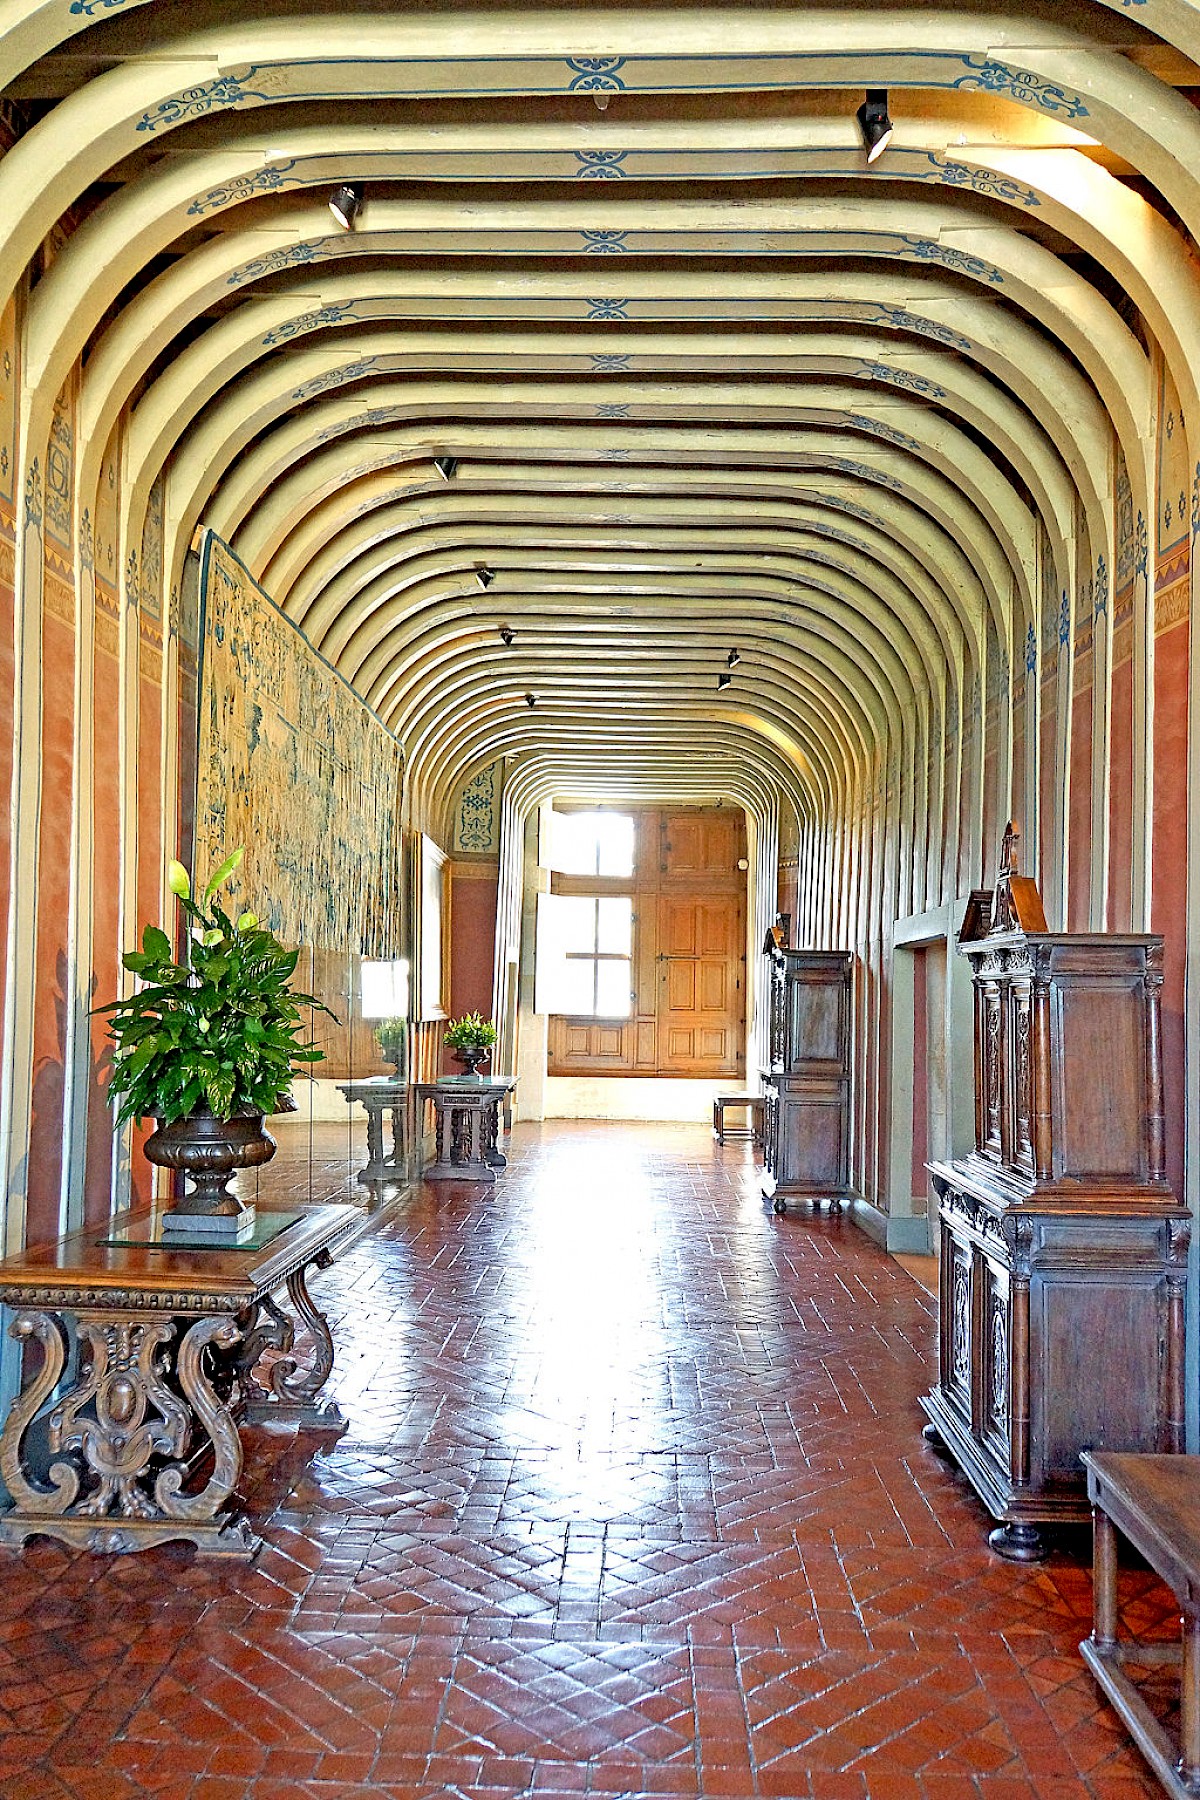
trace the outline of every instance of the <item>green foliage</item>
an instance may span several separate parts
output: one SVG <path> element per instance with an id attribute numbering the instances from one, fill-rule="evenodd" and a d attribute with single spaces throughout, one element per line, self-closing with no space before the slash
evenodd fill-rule
<path id="1" fill-rule="evenodd" d="M 472 1012 L 451 1023 L 444 1034 L 444 1044 L 451 1049 L 478 1047 L 491 1048 L 496 1044 L 498 1030 L 492 1021 L 483 1019 L 480 1013 Z"/>
<path id="2" fill-rule="evenodd" d="M 324 1053 L 303 1036 L 302 1008 L 314 1006 L 330 1011 L 311 995 L 290 990 L 299 952 L 289 951 L 249 912 L 233 920 L 213 898 L 242 860 L 240 848 L 215 872 L 197 903 L 187 871 L 172 862 L 167 884 L 178 899 L 190 927 L 181 961 L 175 959 L 170 938 L 158 927 L 146 925 L 141 950 L 125 954 L 123 966 L 139 978 L 134 994 L 95 1010 L 109 1015 L 108 1030 L 114 1042 L 115 1066 L 109 1097 L 120 1099 L 118 1122 L 152 1116 L 169 1123 L 205 1107 L 222 1119 L 250 1112 L 274 1112 L 299 1065 L 320 1061 Z"/>
<path id="3" fill-rule="evenodd" d="M 376 1040 L 381 1050 L 389 1060 L 396 1060 L 403 1052 L 407 1042 L 408 1022 L 404 1017 L 390 1017 L 377 1020 L 374 1026 Z"/>

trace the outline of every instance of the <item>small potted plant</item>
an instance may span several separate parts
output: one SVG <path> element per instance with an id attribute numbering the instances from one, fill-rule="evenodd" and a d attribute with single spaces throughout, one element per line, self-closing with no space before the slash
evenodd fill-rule
<path id="1" fill-rule="evenodd" d="M 497 1029 L 492 1021 L 483 1019 L 477 1010 L 451 1022 L 444 1034 L 444 1043 L 452 1052 L 456 1061 L 463 1065 L 468 1076 L 483 1079 L 479 1074 L 479 1065 L 488 1060 L 497 1038 Z"/>
<path id="2" fill-rule="evenodd" d="M 392 1064 L 394 1068 L 396 1081 L 403 1081 L 406 1074 L 408 1021 L 401 1016 L 376 1020 L 374 1032 L 383 1060 Z"/>
<path id="3" fill-rule="evenodd" d="M 227 1188 L 236 1169 L 262 1165 L 275 1154 L 276 1143 L 262 1126 L 265 1114 L 294 1109 L 288 1089 L 298 1066 L 320 1060 L 324 1053 L 303 1036 L 302 1008 L 325 1005 L 289 985 L 298 960 L 250 910 L 233 919 L 214 898 L 242 862 L 241 847 L 220 866 L 196 901 L 187 870 L 177 861 L 170 862 L 167 881 L 189 924 L 179 959 L 165 930 L 147 924 L 140 951 L 125 954 L 123 964 L 139 981 L 132 995 L 97 1009 L 106 1014 L 116 1053 L 109 1097 L 118 1103 L 117 1122 L 154 1118 L 157 1127 L 143 1149 L 153 1164 L 186 1172 L 195 1185 L 166 1211 L 163 1235 L 235 1240 L 254 1222 L 254 1212 Z"/>

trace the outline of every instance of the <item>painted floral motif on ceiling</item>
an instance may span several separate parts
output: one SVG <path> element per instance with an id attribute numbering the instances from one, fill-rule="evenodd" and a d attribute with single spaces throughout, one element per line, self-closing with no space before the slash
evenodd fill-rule
<path id="1" fill-rule="evenodd" d="M 473 777 L 465 786 L 460 798 L 454 836 L 454 850 L 461 853 L 494 854 L 499 851 L 499 816 L 500 784 L 498 779 L 499 765 L 494 763 Z"/>

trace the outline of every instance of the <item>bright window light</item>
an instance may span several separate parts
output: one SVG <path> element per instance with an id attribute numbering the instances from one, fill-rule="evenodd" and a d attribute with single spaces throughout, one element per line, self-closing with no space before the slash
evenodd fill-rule
<path id="1" fill-rule="evenodd" d="M 409 1005 L 409 962 L 405 959 L 382 961 L 364 959 L 360 966 L 361 996 L 361 1011 L 363 1019 L 402 1018 L 407 1016 Z"/>
<path id="2" fill-rule="evenodd" d="M 632 899 L 627 897 L 598 897 L 545 894 L 538 896 L 535 1009 L 539 1012 L 579 1017 L 621 1019 L 629 1017 L 632 994 Z"/>
<path id="3" fill-rule="evenodd" d="M 562 813 L 552 812 L 550 816 L 549 866 L 559 873 L 629 879 L 633 873 L 634 847 L 634 821 L 631 816 L 605 812 Z"/>

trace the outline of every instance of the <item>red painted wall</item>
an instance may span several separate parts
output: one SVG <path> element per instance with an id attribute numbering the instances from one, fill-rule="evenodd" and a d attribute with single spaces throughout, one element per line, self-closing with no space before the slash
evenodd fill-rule
<path id="1" fill-rule="evenodd" d="M 492 1016 L 492 1005 L 498 877 L 498 865 L 472 866 L 451 869 L 450 916 L 449 1004 L 453 1018 L 476 1010 L 486 1019 Z M 442 1072 L 456 1073 L 461 1071 L 448 1052 L 442 1051 Z"/>

